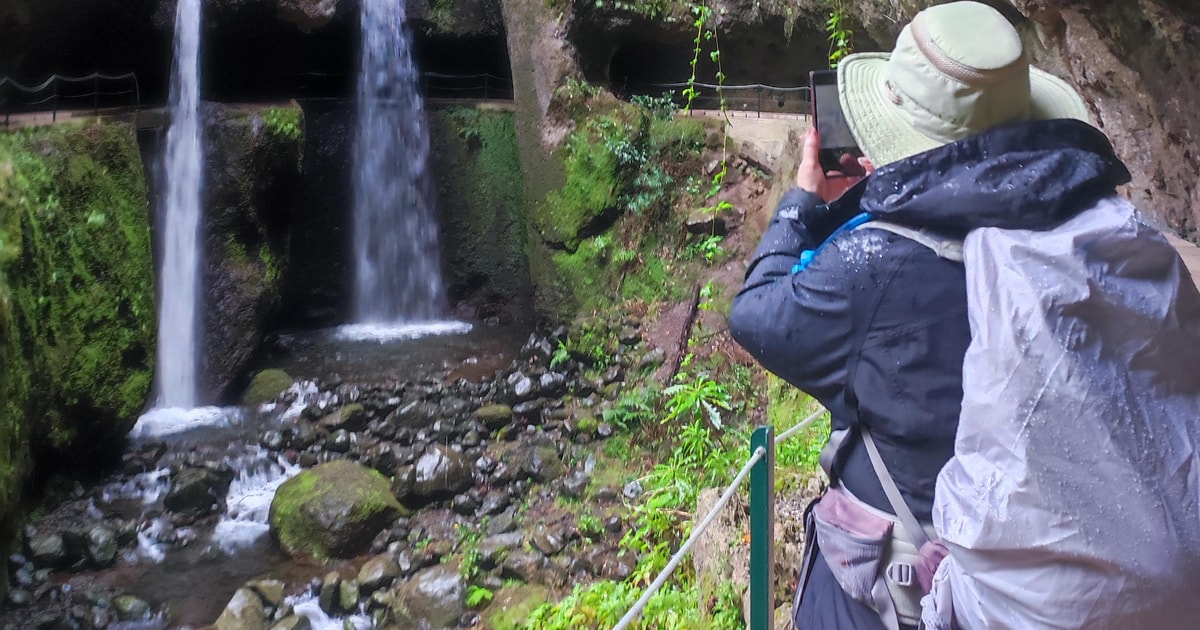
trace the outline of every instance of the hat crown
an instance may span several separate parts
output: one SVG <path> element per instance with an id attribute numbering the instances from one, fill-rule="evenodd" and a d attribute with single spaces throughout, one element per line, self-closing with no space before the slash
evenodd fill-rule
<path id="1" fill-rule="evenodd" d="M 1030 118 L 1030 90 L 1029 65 L 1018 33 L 1000 13 L 987 5 L 966 1 L 935 6 L 919 13 L 901 33 L 884 74 L 884 86 L 889 100 L 907 117 L 914 128 L 939 143 L 951 142 L 1000 124 Z"/>

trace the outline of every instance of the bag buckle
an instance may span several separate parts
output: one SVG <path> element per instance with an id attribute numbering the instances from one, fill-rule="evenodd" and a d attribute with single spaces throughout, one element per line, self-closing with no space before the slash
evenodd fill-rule
<path id="1" fill-rule="evenodd" d="M 885 572 L 888 579 L 892 582 L 900 586 L 906 587 L 911 586 L 915 583 L 915 567 L 910 563 L 893 562 L 888 565 Z"/>

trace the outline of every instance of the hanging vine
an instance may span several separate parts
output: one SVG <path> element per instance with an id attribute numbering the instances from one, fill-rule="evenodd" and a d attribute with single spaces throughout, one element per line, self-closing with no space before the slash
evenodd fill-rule
<path id="1" fill-rule="evenodd" d="M 842 59 L 853 52 L 853 30 L 849 28 L 848 14 L 841 0 L 828 0 L 830 8 L 829 15 L 826 24 L 827 38 L 829 42 L 828 59 L 830 68 L 836 68 Z"/>

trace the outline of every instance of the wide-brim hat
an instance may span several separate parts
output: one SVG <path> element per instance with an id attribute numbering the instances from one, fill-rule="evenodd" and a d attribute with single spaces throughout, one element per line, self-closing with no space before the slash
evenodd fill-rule
<path id="1" fill-rule="evenodd" d="M 1066 82 L 1029 64 L 1018 33 L 998 11 L 984 4 L 966 1 L 933 6 L 917 14 L 901 33 L 892 53 L 860 53 L 847 56 L 838 66 L 839 96 L 846 118 L 862 152 L 878 167 L 947 144 L 1002 124 L 1023 120 L 1073 118 L 1088 121 L 1088 108 L 1079 94 Z"/>

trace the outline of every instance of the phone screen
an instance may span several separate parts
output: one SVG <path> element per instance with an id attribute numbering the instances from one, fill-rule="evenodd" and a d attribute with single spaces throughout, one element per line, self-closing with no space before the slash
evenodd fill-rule
<path id="1" fill-rule="evenodd" d="M 813 71 L 810 75 L 810 82 L 812 93 L 814 121 L 820 136 L 821 160 L 822 166 L 828 170 L 835 170 L 839 169 L 838 160 L 842 154 L 849 153 L 856 156 L 861 155 L 846 119 L 839 100 L 836 71 Z"/>

